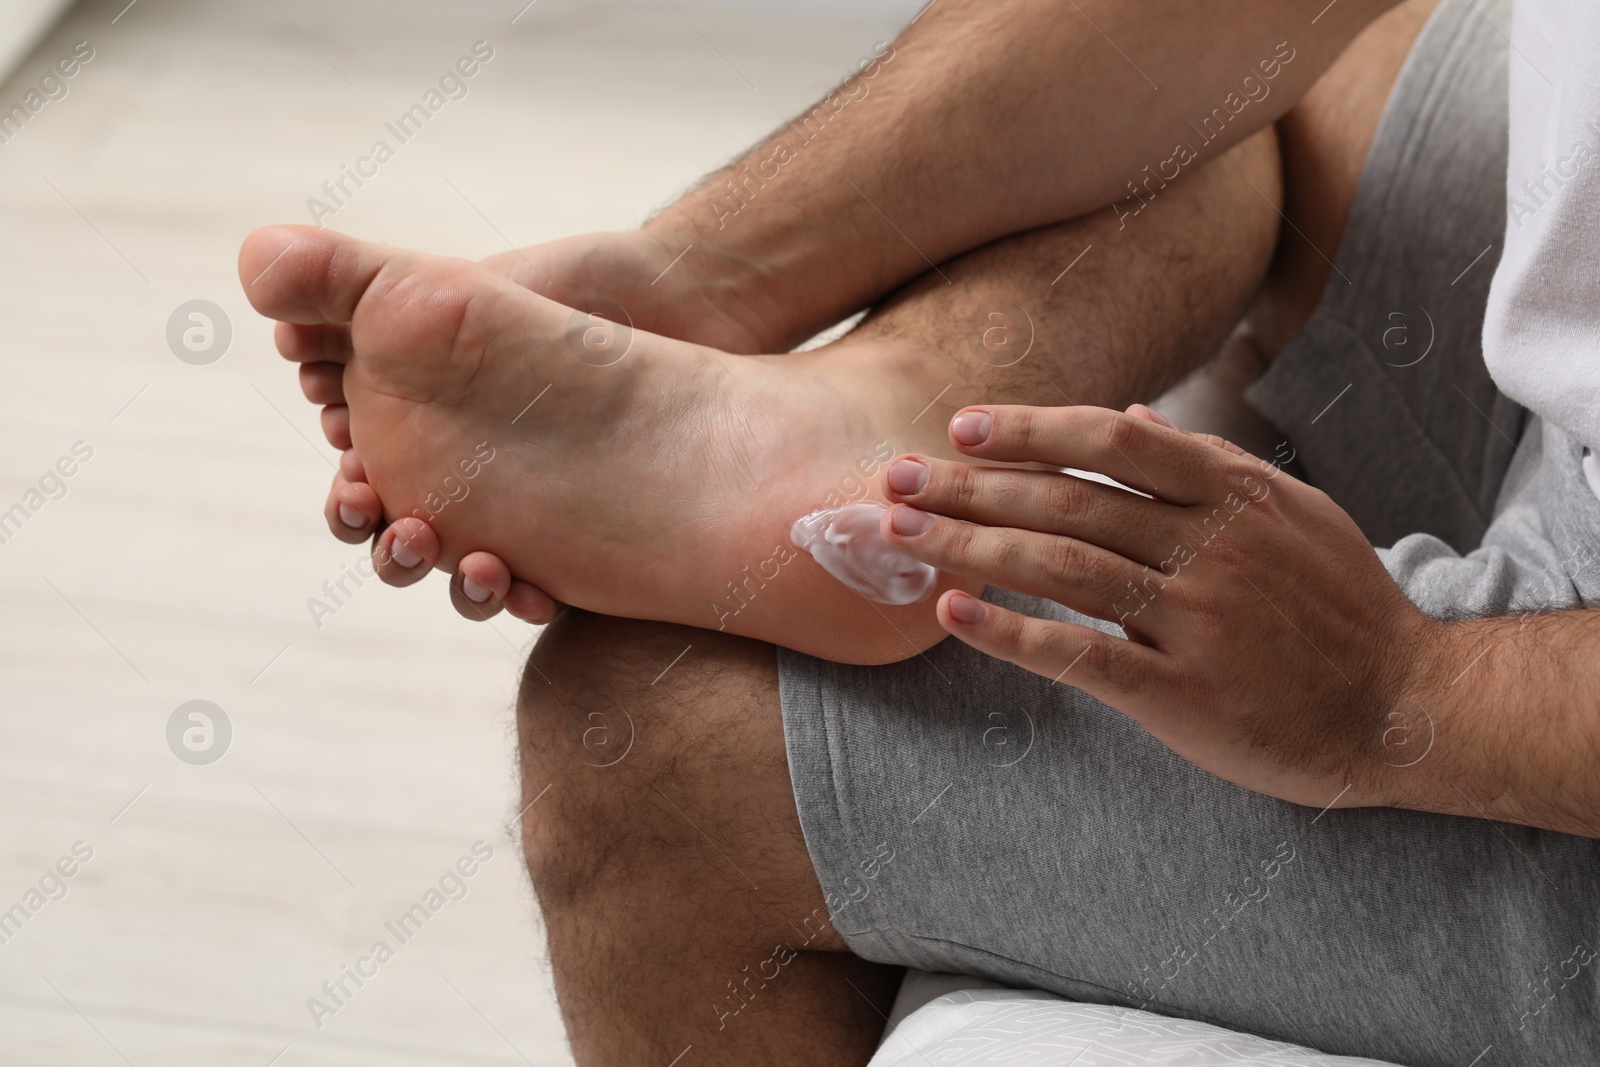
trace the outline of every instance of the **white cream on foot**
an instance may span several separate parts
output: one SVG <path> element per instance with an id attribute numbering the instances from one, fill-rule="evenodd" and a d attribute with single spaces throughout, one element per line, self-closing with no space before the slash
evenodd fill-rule
<path id="1" fill-rule="evenodd" d="M 790 531 L 793 544 L 809 553 L 830 575 L 876 602 L 893 605 L 908 605 L 923 599 L 937 582 L 938 570 L 891 547 L 880 534 L 880 520 L 888 508 L 876 503 L 854 503 L 838 508 L 815 511 L 795 521 Z"/>

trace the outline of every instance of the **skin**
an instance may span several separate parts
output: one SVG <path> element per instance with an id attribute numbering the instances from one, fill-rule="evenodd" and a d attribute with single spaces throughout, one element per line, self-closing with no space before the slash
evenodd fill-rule
<path id="1" fill-rule="evenodd" d="M 758 643 L 704 631 L 614 619 L 568 609 L 546 628 L 529 663 L 519 701 L 519 744 L 523 765 L 524 830 L 528 864 L 548 930 L 552 965 L 574 1053 L 581 1064 L 669 1061 L 691 1045 L 700 1062 L 865 1063 L 877 1042 L 901 972 L 854 958 L 833 928 L 804 922 L 828 908 L 805 847 L 788 778 L 772 649 Z M 974 252 L 952 287 L 933 275 L 893 297 L 856 332 L 938 357 L 961 316 L 950 312 L 971 286 L 997 286 L 1015 295 L 1040 274 L 1034 263 L 1066 263 L 1086 244 L 1075 221 Z M 1174 353 L 1133 332 L 1150 320 L 1118 310 L 1127 346 L 1074 345 L 1070 326 L 1043 349 L 1063 352 L 1061 372 L 1086 383 L 1079 400 L 1101 403 L 1140 384 L 1128 378 L 1134 358 L 1171 359 Z M 1145 276 L 1107 264 L 1091 284 L 1038 317 L 1045 323 L 1073 322 L 1103 307 L 1121 308 Z M 1339 112 L 1314 92 L 1305 107 L 1340 120 L 1323 125 L 1319 153 L 1365 152 L 1383 100 L 1354 115 Z M 1380 25 L 1340 65 L 1348 72 L 1369 61 L 1373 78 L 1392 79 L 1393 28 Z M 1290 216 L 1305 233 L 1338 234 L 1355 191 L 1352 180 L 1314 203 L 1330 217 Z M 1223 216 L 1200 200 L 1184 225 L 1152 229 L 1172 241 L 1190 226 L 1200 248 L 1239 229 L 1212 230 L 1205 223 Z M 798 950 L 780 981 L 729 992 L 770 957 L 777 943 Z M 1253 314 L 1290 312 L 1259 294 Z M 1319 291 L 1324 279 L 1311 269 L 1299 271 L 1300 284 Z M 1255 202 L 1270 230 L 1264 202 L 1246 187 L 1242 205 Z M 632 741 L 625 760 L 607 764 L 623 741 Z M 649 922 L 617 922 L 618 915 L 649 915 Z M 1297 260 L 1279 244 L 1279 264 Z M 1276 270 L 1263 291 L 1283 284 Z M 1304 138 L 1320 128 L 1307 121 Z"/>
<path id="2" fill-rule="evenodd" d="M 1020 471 L 916 457 L 899 458 L 886 475 L 896 506 L 883 519 L 888 541 L 923 562 L 1056 602 L 1124 627 L 1126 641 L 1086 627 L 1031 619 L 954 591 L 942 596 L 939 617 L 952 634 L 988 654 L 1072 685 L 1127 713 L 1174 751 L 1208 771 L 1260 792 L 1313 807 L 1383 804 L 1384 734 L 1421 665 L 1442 654 L 1445 625 L 1423 616 L 1390 577 L 1357 526 L 1327 495 L 1224 441 L 1187 434 L 1140 405 L 1126 414 L 1099 408 L 984 407 L 961 412 L 951 423 L 951 440 L 970 457 L 990 463 L 1037 462 L 1103 473 L 1149 497 L 1050 471 Z M 1324 693 L 1285 716 L 1284 693 Z"/>
<path id="3" fill-rule="evenodd" d="M 691 1043 L 703 1063 L 863 1063 L 878 1038 L 901 972 L 855 958 L 832 924 L 800 833 L 784 755 L 772 646 L 704 629 L 612 619 L 568 607 L 543 633 L 525 680 L 519 715 L 524 791 L 524 835 L 529 868 L 547 928 L 555 978 L 574 1053 L 580 1063 L 669 1062 Z M 1278 196 L 1276 146 L 1269 131 L 1213 162 L 1149 208 L 1142 227 L 1121 229 L 1110 211 L 985 246 L 884 298 L 875 313 L 834 347 L 839 358 L 862 363 L 880 360 L 913 377 L 915 404 L 898 416 L 907 423 L 945 386 L 955 385 L 920 421 L 950 459 L 944 426 L 966 396 L 1037 403 L 1070 395 L 1098 403 L 1124 403 L 1159 390 L 1203 360 L 1256 293 L 1276 240 L 1278 215 L 1257 189 Z M 970 324 L 998 297 L 1028 309 L 1037 330 L 1032 355 L 1008 367 L 974 358 Z M 797 953 L 778 981 L 729 993 L 766 962 L 780 942 Z M 288 354 L 321 355 L 323 340 L 348 334 L 324 324 L 293 330 Z M 1106 255 L 1085 257 L 1060 284 L 1050 284 L 1088 243 Z M 380 547 L 380 568 L 392 580 L 395 566 Z M 626 744 L 627 757 L 610 765 L 612 748 Z M 1149 316 L 1153 300 L 1169 310 Z"/>
<path id="4" fill-rule="evenodd" d="M 804 942 L 792 925 L 826 907 L 799 832 L 785 767 L 771 649 L 750 640 L 660 624 L 607 619 L 570 609 L 546 630 L 530 664 L 519 706 L 528 863 L 550 933 L 552 959 L 575 1054 L 581 1063 L 667 1062 L 693 1044 L 698 1062 L 864 1062 L 876 1041 L 899 972 L 854 959 L 831 928 Z M 1421 643 L 1418 669 L 1389 681 L 1338 633 L 1328 634 L 1331 659 L 1384 706 L 1403 692 L 1436 715 L 1440 728 L 1437 754 L 1402 777 L 1373 770 L 1362 757 L 1373 727 L 1372 709 L 1361 707 L 1352 721 L 1320 704 L 1329 665 L 1278 623 L 1277 632 L 1262 631 L 1278 617 L 1244 601 L 1239 579 L 1284 581 L 1254 569 L 1232 537 L 1273 554 L 1306 523 L 1334 538 L 1350 571 L 1331 571 L 1338 584 L 1352 574 L 1383 603 L 1390 592 L 1348 541 L 1347 521 L 1282 473 L 1273 478 L 1219 441 L 1194 439 L 1162 426 L 1139 408 L 1128 414 L 1079 408 L 1025 416 L 1099 425 L 1119 441 L 1139 441 L 1186 474 L 1203 475 L 1213 490 L 1252 476 L 1272 492 L 1243 510 L 1211 551 L 1172 583 L 1130 622 L 1149 629 L 1136 654 L 1163 658 L 1158 685 L 1181 695 L 1211 730 L 1195 730 L 1158 708 L 1130 701 L 1130 709 L 1203 766 L 1228 767 L 1245 780 L 1325 803 L 1329 792 L 1348 783 L 1362 801 L 1497 817 L 1591 835 L 1600 801 L 1593 778 L 1592 655 L 1593 613 L 1450 624 Z M 831 229 L 840 203 L 821 180 L 804 183 L 804 196 L 751 201 L 724 243 L 707 236 L 705 260 L 681 274 L 716 296 L 718 344 L 731 351 L 775 350 L 922 270 L 906 251 L 849 244 L 861 219 Z M 1296 159 L 1342 160 L 1340 168 L 1309 168 L 1326 179 L 1320 187 L 1301 178 L 1289 188 L 1284 210 L 1320 258 L 1334 256 L 1357 175 L 1394 67 L 1410 43 L 1400 19 L 1387 37 L 1380 22 L 1329 72 L 1382 88 L 1369 94 L 1313 91 L 1279 126 Z M 603 295 L 605 280 L 627 293 L 631 277 L 659 272 L 699 228 L 669 210 L 640 236 L 602 235 L 527 254 L 546 276 L 530 278 L 530 263 L 506 264 L 509 275 L 533 288 L 567 286 L 564 299 L 578 307 Z M 926 135 L 888 136 L 887 130 L 916 129 L 916 94 L 881 93 L 882 111 L 900 123 L 863 124 L 853 157 L 819 138 L 810 157 L 824 176 L 864 167 L 880 185 L 860 185 L 872 198 L 896 176 L 937 174 L 973 202 L 992 177 L 947 173 L 981 153 L 928 148 Z M 1278 700 L 1306 710 L 1310 726 L 1288 738 L 1263 713 L 1261 670 L 1219 674 L 1183 654 L 1173 637 L 1203 620 L 1242 626 L 1285 656 L 1270 672 L 1292 680 Z M 1184 360 L 1143 336 L 1136 343 L 1078 351 L 1063 343 L 1062 370 L 1089 383 L 1072 399 L 1116 408 L 1151 393 L 1123 393 L 1164 377 Z M 1057 166 L 1021 169 L 1061 180 L 1031 188 L 1023 176 L 1014 203 L 980 205 L 949 240 L 967 247 L 999 237 L 1055 194 L 1067 205 L 1099 197 L 1092 162 L 1056 159 Z M 1250 315 L 1263 360 L 1317 299 L 1319 269 L 1305 250 L 1286 240 Z M 971 253 L 976 285 L 986 276 L 1015 294 L 1027 284 L 1002 268 L 1030 256 L 1064 265 L 1086 243 L 1065 223 Z M 931 278 L 906 290 L 902 316 L 877 319 L 885 338 L 936 350 L 951 337 L 936 295 L 945 283 Z M 918 220 L 919 246 L 947 251 L 935 239 L 955 202 L 924 179 L 897 184 L 895 208 Z M 729 995 L 728 984 L 769 958 L 778 941 L 797 950 L 780 983 L 760 987 L 728 1025 L 710 1007 Z M 1004 538 L 1056 514 L 1043 506 L 1064 491 L 1013 494 L 996 527 L 973 526 Z M 1149 115 L 1119 131 L 1100 117 L 1127 118 L 1118 106 L 1081 107 L 1079 138 L 1134 138 Z M 625 761 L 598 767 L 590 732 L 597 723 L 624 723 L 632 746 Z M 926 115 L 983 99 L 981 72 L 969 69 L 950 92 L 931 82 Z M 965 640 L 993 640 L 992 651 L 1009 659 L 1026 650 L 999 630 L 961 629 L 948 595 L 941 600 L 939 621 Z M 1128 300 L 1146 276 L 1110 270 L 1077 311 Z M 974 537 L 972 554 L 956 562 L 978 573 L 1019 564 L 1015 554 Z M 919 22 L 956 38 L 977 7 L 945 1 Z M 1201 501 L 1151 500 L 1135 529 L 1170 534 L 1171 509 L 1197 509 Z M 1030 70 L 1023 55 L 1004 102 L 1012 115 L 1029 107 L 1024 90 L 1058 75 Z M 1162 16 L 1197 54 L 1227 50 L 1201 27 L 1162 11 Z M 1139 39 L 1137 4 L 1115 25 L 1116 12 L 1082 5 L 1115 39 Z M 1348 35 L 1382 6 L 1347 3 L 1332 8 L 1330 27 Z M 1078 663 L 1109 691 L 1133 688 L 1110 656 Z M 661 332 L 689 336 L 697 328 L 663 299 L 654 309 Z M 1487 645 L 1470 693 L 1444 692 L 1461 665 Z M 1042 565 L 1036 575 L 1063 597 L 1083 597 L 1081 587 Z M 1042 137 L 998 154 L 1003 157 L 1089 141 Z M 982 141 L 982 115 L 955 123 L 957 145 Z M 1312 621 L 1317 599 L 1302 594 L 1288 606 L 1300 626 Z M 1115 467 L 1102 446 L 1080 434 L 1074 452 Z M 1137 559 L 1097 544 L 1107 567 L 1134 567 Z M 492 603 L 495 609 L 518 594 L 507 572 Z M 1539 730 L 1519 729 L 1531 706 L 1547 710 Z M 555 606 L 525 590 L 527 618 Z M 918 501 L 942 522 L 966 522 L 936 505 Z M 1029 399 L 985 396 L 979 405 L 1029 404 Z M 1033 531 L 1054 542 L 1094 543 L 1053 531 Z M 682 217 L 713 209 L 690 194 Z M 1328 582 L 1330 568 L 1318 566 L 1302 580 Z M 1415 621 L 1395 602 L 1400 633 Z M 1040 549 L 1040 563 L 1064 554 L 1058 545 Z M 1405 5 L 1413 28 L 1427 5 Z M 1228 662 L 1231 649 L 1212 650 L 1208 663 Z M 1520 666 L 1532 661 L 1560 667 L 1535 673 Z M 349 475 L 335 493 L 365 484 Z M 1178 100 L 1195 85 L 1180 75 Z M 788 283 L 804 302 L 781 299 Z M 1184 322 L 1164 321 L 1160 328 L 1180 332 Z M 1001 22 L 1001 43 L 1018 44 Z M 1085 75 L 1080 90 L 1104 84 Z M 1376 629 L 1389 636 L 1387 610 Z M 1018 18 L 1024 34 L 1039 29 Z M 1254 254 L 1272 255 L 1270 240 Z M 1201 205 L 1196 218 L 1215 217 Z"/>
<path id="5" fill-rule="evenodd" d="M 1200 17 L 1189 8 L 1089 0 L 1069 20 L 1051 0 L 940 0 L 830 99 L 851 101 L 824 125 L 808 111 L 631 234 L 588 235 L 497 257 L 487 264 L 540 294 L 580 309 L 622 310 L 640 328 L 738 353 L 782 352 L 944 262 L 991 242 L 1095 210 L 1110 216 L 1119 231 L 1149 228 L 1150 209 L 1131 219 L 1111 202 L 1135 192 L 1130 181 L 1172 156 L 1176 142 L 1197 142 L 1198 159 L 1180 170 L 1186 176 L 1287 113 L 1362 30 L 1394 6 L 1393 0 L 1342 0 L 1309 26 L 1306 14 L 1279 0 L 1231 0 L 1225 17 Z M 468 617 L 487 618 L 505 606 L 527 621 L 548 621 L 556 602 L 489 554 L 468 554 L 454 582 L 453 601 Z M 326 510 L 336 537 L 362 541 L 382 512 L 379 499 L 341 471 Z M 1204 144 L 1194 131 L 1195 101 L 1238 100 L 1247 71 L 1268 91 Z M 350 445 L 341 414 L 330 415 L 330 437 L 342 448 Z M 1081 244 L 1047 266 L 1052 278 L 1084 249 Z M 315 402 L 339 405 L 336 385 L 324 381 Z M 353 527 L 339 521 L 340 504 L 370 523 Z M 1106 39 L 1137 43 L 1137 64 Z M 485 596 L 474 603 L 460 594 L 466 578 Z M 1333 105 L 1359 77 L 1325 93 Z M 786 147 L 797 156 L 767 180 Z M 1156 181 L 1139 187 L 1159 202 L 1165 192 Z M 991 195 L 999 172 L 1005 174 L 1006 196 Z M 1290 249 L 1288 266 L 1307 260 L 1304 249 Z M 1342 174 L 1314 191 L 1320 196 L 1346 180 Z M 1274 200 L 1277 189 L 1258 185 L 1255 195 Z M 1315 121 L 1338 121 L 1331 105 Z M 1060 403 L 1055 393 L 1031 402 Z M 1286 306 L 1281 293 L 1267 309 Z"/>
<path id="6" fill-rule="evenodd" d="M 1600 838 L 1600 712 L 1595 695 L 1600 669 L 1589 651 L 1600 638 L 1600 613 L 1590 610 L 1447 623 L 1428 618 L 1405 598 L 1348 516 L 1325 494 L 1223 440 L 1182 431 L 1142 404 L 1124 413 L 1092 408 L 972 408 L 951 420 L 951 440 L 966 455 L 985 462 L 1044 463 L 1103 473 L 1151 496 L 1143 497 L 1054 472 L 979 466 L 912 456 L 897 459 L 885 476 L 895 506 L 883 519 L 885 539 L 922 562 L 1048 599 L 1124 627 L 1126 642 L 1087 627 L 1032 619 L 953 590 L 941 596 L 940 620 L 960 641 L 1044 676 L 1062 679 L 1124 712 L 1192 764 L 1259 792 L 1311 807 L 1385 806 L 1512 822 Z M 1387 743 L 1398 730 L 1432 736 L 1426 759 L 1398 766 Z M 1293 694 L 1296 715 L 1284 716 L 1284 693 Z"/>
<path id="7" fill-rule="evenodd" d="M 868 663 L 906 659 L 944 638 L 931 598 L 904 608 L 870 604 L 802 553 L 729 618 L 712 609 L 729 603 L 728 584 L 788 543 L 788 527 L 848 477 L 874 496 L 881 465 L 905 447 L 949 453 L 941 424 L 959 404 L 975 400 L 1040 403 L 1082 398 L 1121 404 L 1169 386 L 1213 350 L 1242 314 L 1266 269 L 1277 227 L 1275 150 L 1269 131 L 1224 155 L 1146 208 L 1136 229 L 1103 212 L 1025 240 L 977 250 L 897 293 L 845 341 L 808 353 L 742 358 L 634 330 L 630 354 L 613 368 L 585 366 L 570 354 L 571 311 L 521 287 L 491 266 L 437 259 L 302 228 L 269 228 L 252 235 L 241 254 L 240 275 L 256 308 L 276 319 L 279 351 L 306 367 L 312 399 L 325 403 L 330 441 L 348 450 L 325 510 L 331 530 L 351 542 L 372 535 L 381 516 L 392 521 L 377 538 L 376 570 L 390 584 L 411 585 L 436 565 L 455 572 L 454 600 L 469 617 L 486 617 L 508 603 L 536 619 L 554 607 L 537 589 L 585 609 L 728 629 L 835 660 Z M 460 504 L 430 505 L 428 493 L 487 436 L 503 451 Z M 551 458 L 589 438 L 595 425 L 617 426 L 606 449 L 584 454 L 585 479 L 551 479 Z M 995 338 L 990 309 L 998 304 L 1028 333 L 1033 340 L 1016 356 Z M 667 407 L 706 430 L 675 439 L 655 435 Z M 527 420 L 518 414 L 553 381 L 552 401 Z M 1052 284 L 1089 244 L 1101 253 Z M 639 573 L 612 564 L 618 559 L 662 562 Z M 1114 282 L 1122 275 L 1162 280 L 1130 290 Z M 742 431 L 753 411 L 767 414 L 761 433 Z M 490 595 L 482 604 L 466 597 L 469 578 Z M 1129 325 L 1134 302 L 1155 326 Z M 739 493 L 710 492 L 738 475 Z M 662 470 L 655 459 L 669 449 L 678 461 Z M 863 455 L 874 459 L 863 481 L 857 467 Z"/>

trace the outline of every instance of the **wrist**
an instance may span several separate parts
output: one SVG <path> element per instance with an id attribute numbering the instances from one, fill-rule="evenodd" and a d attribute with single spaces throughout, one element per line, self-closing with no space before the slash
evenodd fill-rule
<path id="1" fill-rule="evenodd" d="M 1390 675 L 1392 679 L 1380 729 L 1377 763 L 1374 768 L 1374 792 L 1381 806 L 1440 812 L 1451 811 L 1458 807 L 1452 783 L 1458 780 L 1459 768 L 1452 765 L 1458 756 L 1459 728 L 1455 712 L 1462 704 L 1453 689 L 1475 653 L 1467 650 L 1463 626 L 1437 620 L 1418 613 L 1419 620 L 1404 638 L 1389 642 L 1389 657 L 1394 661 Z"/>

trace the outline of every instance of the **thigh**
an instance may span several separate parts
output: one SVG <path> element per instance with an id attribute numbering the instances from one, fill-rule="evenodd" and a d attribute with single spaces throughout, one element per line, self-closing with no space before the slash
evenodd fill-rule
<path id="1" fill-rule="evenodd" d="M 1600 842 L 1480 821 L 1384 809 L 1313 810 L 1236 788 L 1182 761 L 1122 714 L 1069 687 L 992 660 L 952 640 L 913 660 L 883 668 L 852 668 L 779 652 L 784 715 L 801 818 L 824 888 L 840 894 L 862 855 L 877 854 L 880 872 L 871 889 L 834 916 L 853 950 L 867 959 L 1045 989 L 1078 1000 L 1148 1008 L 1340 1053 L 1421 1065 L 1470 1063 L 1491 1043 L 1504 1062 L 1551 1066 L 1585 1059 L 1600 1009 L 1593 954 L 1600 938 L 1590 901 L 1600 872 Z M 1032 614 L 1105 627 L 1045 601 L 990 590 L 989 599 Z"/>
<path id="2" fill-rule="evenodd" d="M 1406 0 L 1365 30 L 1295 107 L 1276 124 L 1283 186 L 1283 217 L 1289 224 L 1281 229 L 1271 269 L 1248 319 L 1257 342 L 1268 356 L 1277 356 L 1304 328 L 1321 299 L 1331 277 L 1364 170 L 1391 92 L 1415 41 L 1440 0 Z"/>
<path id="3" fill-rule="evenodd" d="M 1491 19 L 1508 16 L 1510 0 L 1444 0 L 1424 26 L 1388 96 L 1358 180 L 1344 220 L 1307 221 L 1308 231 L 1320 234 L 1323 288 L 1310 322 L 1248 393 L 1251 402 L 1290 439 L 1308 476 L 1346 509 L 1375 543 L 1387 545 L 1418 530 L 1435 535 L 1461 552 L 1477 547 L 1494 516 L 1506 472 L 1527 419 L 1526 411 L 1499 393 L 1484 364 L 1481 341 L 1484 312 L 1506 225 L 1504 190 L 1507 143 L 1507 42 Z M 1301 132 L 1284 138 L 1305 146 L 1314 116 L 1332 109 L 1325 98 L 1297 120 Z M 1321 184 L 1342 194 L 1350 189 L 1349 172 L 1334 170 Z M 1381 72 L 1392 67 L 1392 56 L 1378 55 L 1373 62 Z M 1316 168 L 1319 153 L 1311 152 L 1308 163 L 1290 169 Z M 1320 125 L 1339 130 L 1325 114 Z"/>

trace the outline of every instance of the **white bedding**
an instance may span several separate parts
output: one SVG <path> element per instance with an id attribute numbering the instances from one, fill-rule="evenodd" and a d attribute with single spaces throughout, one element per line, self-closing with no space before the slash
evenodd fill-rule
<path id="1" fill-rule="evenodd" d="M 972 979 L 908 972 L 883 1042 L 869 1067 L 978 1067 L 982 1065 L 1025 1067 L 1228 1067 L 1245 1063 L 1265 1067 L 1394 1067 L 1379 1061 L 1326 1055 L 1311 1050 L 1198 1023 L 1130 1009 L 1075 1003 L 1041 992 L 1010 990 Z"/>

